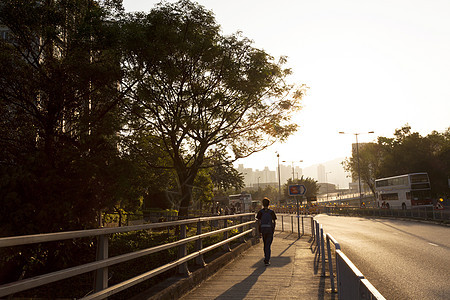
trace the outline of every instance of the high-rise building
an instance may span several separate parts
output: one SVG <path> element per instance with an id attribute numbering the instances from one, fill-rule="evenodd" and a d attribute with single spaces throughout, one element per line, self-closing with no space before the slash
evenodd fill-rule
<path id="1" fill-rule="evenodd" d="M 320 163 L 317 167 L 318 181 L 320 182 L 324 182 L 322 183 L 326 182 L 326 177 L 325 166 L 321 164 Z"/>
<path id="2" fill-rule="evenodd" d="M 244 176 L 244 183 L 246 187 L 255 187 L 259 184 L 263 184 L 265 185 L 269 184 L 273 184 L 277 182 L 277 176 L 276 171 L 271 171 L 267 166 L 262 170 L 257 169 L 253 170 L 252 168 L 244 168 L 243 164 L 239 164 L 237 170 L 240 173 Z"/>

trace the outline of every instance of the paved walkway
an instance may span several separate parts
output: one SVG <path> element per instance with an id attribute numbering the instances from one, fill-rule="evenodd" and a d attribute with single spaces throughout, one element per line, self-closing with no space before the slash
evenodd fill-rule
<path id="1" fill-rule="evenodd" d="M 316 253 L 312 252 L 308 235 L 297 240 L 297 233 L 291 234 L 284 232 L 276 232 L 272 246 L 271 266 L 266 267 L 263 262 L 263 246 L 262 242 L 252 247 L 183 297 L 180 299 L 187 300 L 192 299 L 196 300 L 201 299 L 337 299 L 337 294 L 330 293 L 330 277 L 321 277 L 315 261 Z"/>

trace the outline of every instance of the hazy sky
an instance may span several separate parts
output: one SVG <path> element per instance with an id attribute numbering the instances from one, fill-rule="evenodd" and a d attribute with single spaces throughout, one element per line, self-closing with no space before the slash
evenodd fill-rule
<path id="1" fill-rule="evenodd" d="M 275 57 L 282 55 L 288 56 L 288 66 L 293 69 L 292 83 L 307 84 L 310 88 L 303 102 L 303 109 L 294 119 L 300 126 L 300 130 L 284 144 L 277 144 L 263 152 L 241 161 L 247 167 L 262 169 L 266 165 L 274 171 L 277 161 L 275 151 L 279 151 L 281 161 L 305 161 L 299 166 L 303 167 L 340 157 L 351 156 L 351 143 L 355 142 L 355 135 L 341 135 L 337 132 L 362 133 L 375 130 L 375 134 L 360 134 L 359 142 L 373 141 L 378 136 L 392 136 L 395 129 L 409 123 L 413 130 L 425 135 L 434 130 L 441 132 L 450 126 L 450 0 L 444 0 L 225 0 L 198 0 L 200 4 L 213 11 L 224 35 L 240 31 L 255 42 L 255 47 L 261 48 Z M 126 11 L 148 11 L 159 1 L 123 0 Z"/>

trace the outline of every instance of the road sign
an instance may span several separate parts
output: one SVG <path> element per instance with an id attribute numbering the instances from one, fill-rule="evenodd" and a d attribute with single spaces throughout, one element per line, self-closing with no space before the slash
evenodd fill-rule
<path id="1" fill-rule="evenodd" d="M 290 196 L 294 196 L 303 195 L 306 193 L 306 187 L 303 185 L 289 185 L 288 190 Z"/>

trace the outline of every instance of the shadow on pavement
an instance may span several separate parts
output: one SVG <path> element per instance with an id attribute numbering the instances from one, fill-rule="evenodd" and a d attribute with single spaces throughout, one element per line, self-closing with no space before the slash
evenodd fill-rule
<path id="1" fill-rule="evenodd" d="M 265 266 L 261 266 L 257 268 L 250 275 L 242 281 L 240 283 L 236 284 L 216 298 L 217 299 L 227 299 L 234 298 L 234 299 L 238 298 L 243 299 L 248 293 L 251 289 L 253 285 L 257 282 L 259 276 L 265 272 L 266 268 Z"/>
<path id="2" fill-rule="evenodd" d="M 240 282 L 234 285 L 226 291 L 215 299 L 244 299 L 257 281 L 259 277 L 265 272 L 267 268 L 280 268 L 285 266 L 291 263 L 292 261 L 291 257 L 287 256 L 281 256 L 288 248 L 292 246 L 293 242 L 278 256 L 272 257 L 270 266 L 266 267 L 263 263 L 263 260 L 259 261 L 250 267 L 255 269 L 249 276 Z"/>

